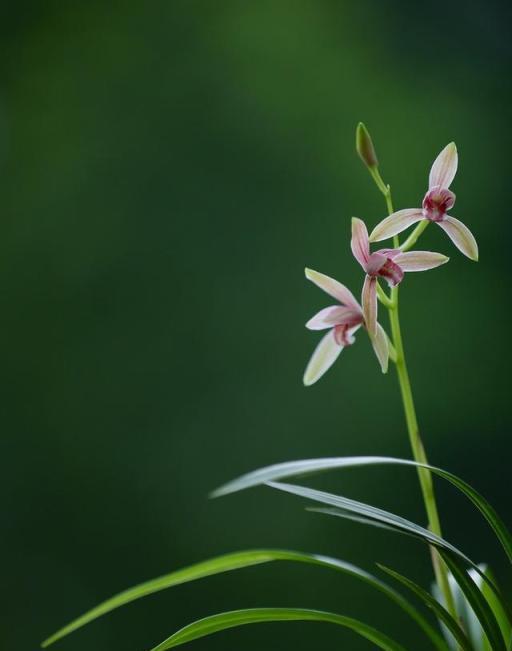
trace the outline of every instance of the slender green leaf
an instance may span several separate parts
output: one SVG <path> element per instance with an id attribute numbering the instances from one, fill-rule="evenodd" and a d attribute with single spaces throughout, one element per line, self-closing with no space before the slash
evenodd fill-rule
<path id="1" fill-rule="evenodd" d="M 392 600 L 411 616 L 429 637 L 439 651 L 445 651 L 446 647 L 443 640 L 422 614 L 399 593 L 382 581 L 368 572 L 352 564 L 331 557 L 294 551 L 271 549 L 255 549 L 223 555 L 179 570 L 143 583 L 122 592 L 105 601 L 70 623 L 43 642 L 42 646 L 46 647 L 76 630 L 111 611 L 143 597 L 171 587 L 217 574 L 274 561 L 290 561 L 317 565 L 343 572 L 364 581 L 379 590 Z"/>
<path id="2" fill-rule="evenodd" d="M 340 457 L 299 460 L 275 464 L 254 470 L 226 483 L 211 493 L 211 497 L 215 498 L 267 483 L 271 481 L 278 481 L 293 477 L 310 475 L 330 470 L 390 462 L 382 460 L 388 458 L 372 456 L 362 456 L 360 457 Z"/>
<path id="3" fill-rule="evenodd" d="M 485 634 L 479 619 L 458 583 L 452 573 L 448 571 L 448 579 L 453 598 L 457 618 L 464 630 L 466 631 L 474 649 L 485 651 L 493 651 L 488 639 Z M 485 596 L 484 591 L 484 587 L 498 601 L 494 592 L 489 587 L 482 577 L 470 568 L 468 574 Z M 441 593 L 438 586 L 435 583 L 432 588 L 435 596 L 440 602 L 444 602 L 444 598 Z M 485 575 L 487 571 L 486 565 L 479 565 Z M 453 646 L 453 651 L 460 651 L 454 641 Z"/>
<path id="4" fill-rule="evenodd" d="M 450 551 L 446 550 L 440 550 L 440 554 L 448 567 L 473 610 L 480 623 L 493 651 L 507 651 L 503 636 L 500 627 L 492 610 L 487 600 L 478 586 L 468 573 L 466 567 L 461 563 L 459 558 Z"/>
<path id="5" fill-rule="evenodd" d="M 479 571 L 479 567 L 463 553 L 450 543 L 428 530 L 402 517 L 370 505 L 347 498 L 302 486 L 273 482 L 267 482 L 270 487 L 315 501 L 333 506 L 341 510 L 340 516 L 343 517 L 343 512 L 355 513 L 357 515 L 411 534 L 438 548 L 450 551 Z"/>
<path id="6" fill-rule="evenodd" d="M 305 511 L 316 513 L 331 515 L 355 522 L 360 523 L 396 533 L 410 535 L 417 540 L 418 536 L 417 536 L 397 528 L 397 527 L 374 520 L 367 517 L 355 515 L 343 509 L 331 507 L 332 508 L 312 507 L 307 507 Z"/>
<path id="7" fill-rule="evenodd" d="M 440 621 L 442 621 L 455 639 L 459 648 L 465 651 L 474 651 L 472 646 L 468 638 L 458 623 L 446 609 L 427 591 L 417 584 L 406 577 L 393 570 L 378 563 L 378 566 L 385 572 L 410 589 L 423 603 L 433 611 Z"/>
<path id="8" fill-rule="evenodd" d="M 226 484 L 213 492 L 212 496 L 216 497 L 273 481 L 336 469 L 373 465 L 401 465 L 428 469 L 435 474 L 450 482 L 469 498 L 487 520 L 501 543 L 510 561 L 512 561 L 512 535 L 500 517 L 488 501 L 466 482 L 455 475 L 442 469 L 424 464 L 419 464 L 410 460 L 387 457 L 365 456 L 361 457 L 346 457 L 313 459 L 281 463 L 259 469 L 244 475 Z"/>
<path id="9" fill-rule="evenodd" d="M 512 622 L 512 613 L 509 605 L 504 601 L 499 588 L 495 585 L 490 577 L 485 575 L 481 568 L 453 545 L 430 531 L 399 516 L 375 507 L 347 498 L 300 486 L 268 481 L 268 486 L 309 499 L 334 506 L 336 509 L 321 509 L 320 511 L 328 514 L 359 521 L 368 524 L 383 526 L 420 539 L 440 549 L 444 549 L 456 555 L 476 571 L 494 592 L 497 598 L 501 601 L 510 621 Z M 347 517 L 347 513 L 355 513 L 356 517 L 351 515 Z"/>
<path id="10" fill-rule="evenodd" d="M 351 618 L 328 612 L 304 609 L 280 608 L 261 608 L 226 612 L 201 619 L 183 628 L 152 649 L 152 651 L 164 651 L 192 641 L 227 629 L 250 624 L 283 621 L 313 621 L 331 623 L 350 629 L 372 642 L 379 648 L 385 651 L 405 651 L 404 647 L 377 630 L 360 621 Z"/>
<path id="11" fill-rule="evenodd" d="M 492 651 L 489 644 L 487 637 L 476 614 L 471 606 L 452 573 L 448 571 L 448 580 L 450 587 L 458 620 L 465 631 L 466 631 L 474 649 Z M 472 578 L 480 589 L 484 582 L 483 578 L 472 569 L 468 571 Z M 444 597 L 441 592 L 438 585 L 434 584 L 432 587 L 435 597 L 442 603 L 444 603 Z M 485 566 L 480 565 L 481 570 L 485 573 Z M 455 646 L 453 651 L 460 651 Z"/>
<path id="12" fill-rule="evenodd" d="M 496 585 L 491 574 L 485 566 L 477 566 L 471 563 L 472 567 L 470 574 L 487 600 L 502 631 L 503 636 L 506 641 L 508 651 L 512 651 L 512 618 L 510 605 L 505 599 Z M 473 646 L 478 636 L 477 627 L 481 634 L 476 648 L 480 649 L 483 643 L 483 651 L 494 651 L 483 632 L 478 616 L 474 612 L 453 576 L 450 573 L 450 582 L 453 582 L 452 589 L 460 619 L 468 629 Z M 425 541 L 423 537 L 415 533 L 390 524 L 385 524 L 365 516 L 356 516 L 340 508 L 310 508 L 309 511 L 318 512 L 343 518 L 386 529 L 393 532 L 407 535 Z"/>
<path id="13" fill-rule="evenodd" d="M 512 649 L 512 626 L 501 601 L 490 587 L 487 582 L 481 582 L 480 588 L 483 594 L 490 606 L 495 616 L 507 645 L 507 649 Z M 485 568 L 484 572 L 486 576 L 492 578 L 492 573 L 489 568 Z M 486 651 L 492 651 L 487 641 Z"/>

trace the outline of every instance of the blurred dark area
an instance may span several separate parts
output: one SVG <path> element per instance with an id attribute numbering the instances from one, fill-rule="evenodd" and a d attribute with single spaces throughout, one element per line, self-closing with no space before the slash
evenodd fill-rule
<path id="1" fill-rule="evenodd" d="M 307 319 L 330 300 L 303 278 L 306 265 L 338 278 L 359 293 L 363 276 L 349 249 L 350 216 L 357 215 L 373 226 L 385 213 L 384 203 L 354 151 L 355 124 L 363 119 L 374 137 L 384 178 L 392 185 L 397 209 L 420 205 L 433 157 L 452 139 L 458 144 L 460 163 L 453 214 L 467 223 L 478 239 L 482 259 L 475 265 L 455 251 L 441 229 L 428 228 L 420 245 L 451 255 L 450 264 L 428 273 L 409 275 L 401 292 L 403 330 L 420 422 L 431 461 L 471 481 L 511 525 L 510 298 L 510 4 L 490 1 L 411 3 L 403 1 L 274 0 L 71 2 L 18 1 L 0 6 L 0 256 L 2 433 L 0 443 L 2 596 L 0 648 L 34 651 L 44 637 L 99 601 L 130 585 L 216 554 L 253 547 L 281 547 L 334 555 L 375 572 L 379 560 L 428 587 L 431 577 L 428 550 L 419 543 L 382 531 L 304 511 L 303 501 L 263 488 L 212 501 L 208 491 L 245 471 L 287 459 L 367 454 L 410 457 L 396 377 L 381 375 L 364 332 L 320 383 L 305 390 L 301 373 L 319 337 L 303 328 Z M 276 564 L 237 572 L 174 588 L 119 610 L 57 644 L 54 649 L 107 651 L 148 649 L 191 620 L 226 609 L 256 606 L 320 607 L 364 619 L 417 651 L 429 648 L 414 626 L 394 605 L 362 583 L 323 569 Z M 371 644 L 331 625 L 293 623 L 246 627 L 196 642 L 190 649 L 371 649 Z M 387 508 L 426 524 L 413 471 L 375 468 L 332 473 L 309 483 Z M 483 520 L 457 492 L 441 483 L 438 487 L 445 536 L 476 561 L 488 561 L 508 585 L 505 559 Z"/>

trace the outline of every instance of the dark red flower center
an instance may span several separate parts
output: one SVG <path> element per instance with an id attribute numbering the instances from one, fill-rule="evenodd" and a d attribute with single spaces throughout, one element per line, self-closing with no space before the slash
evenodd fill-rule
<path id="1" fill-rule="evenodd" d="M 387 258 L 385 262 L 379 270 L 377 275 L 385 279 L 390 287 L 392 287 L 400 283 L 404 277 L 404 273 L 401 267 L 391 259 Z"/>
<path id="2" fill-rule="evenodd" d="M 455 194 L 446 188 L 434 188 L 425 195 L 422 206 L 423 208 L 423 214 L 426 219 L 436 222 L 443 221 L 447 212 L 455 203 Z"/>

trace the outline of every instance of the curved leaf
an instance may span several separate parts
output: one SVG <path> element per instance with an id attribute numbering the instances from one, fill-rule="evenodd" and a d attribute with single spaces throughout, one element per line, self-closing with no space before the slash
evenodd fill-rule
<path id="1" fill-rule="evenodd" d="M 405 532 L 417 537 L 438 548 L 447 550 L 453 553 L 480 572 L 482 572 L 475 563 L 453 545 L 430 531 L 400 516 L 376 507 L 344 497 L 301 486 L 274 482 L 267 482 L 270 487 L 334 507 L 341 510 L 340 514 L 334 513 L 344 518 L 344 512 L 354 513 L 359 516 Z"/>
<path id="2" fill-rule="evenodd" d="M 317 565 L 343 572 L 364 581 L 379 590 L 398 605 L 413 618 L 428 636 L 439 651 L 447 651 L 443 640 L 422 614 L 399 593 L 391 587 L 368 572 L 356 566 L 338 559 L 320 555 L 292 551 L 272 549 L 255 549 L 223 555 L 179 570 L 135 586 L 116 595 L 93 608 L 58 631 L 41 644 L 44 648 L 105 614 L 133 601 L 168 588 L 217 574 L 275 561 L 290 561 Z"/>
<path id="3" fill-rule="evenodd" d="M 385 524 L 381 521 L 367 515 L 356 515 L 343 508 L 310 508 L 306 510 L 334 516 L 389 530 L 390 531 L 407 535 L 421 540 L 430 544 L 435 545 L 435 543 L 427 539 L 419 532 L 412 528 L 408 528 L 388 522 Z M 498 619 L 497 608 L 499 604 L 500 607 L 500 614 L 506 618 L 509 626 L 512 626 L 512 610 L 510 605 L 505 600 L 500 590 L 494 581 L 493 577 L 481 567 L 466 557 L 459 550 L 444 548 L 455 554 L 471 566 L 476 575 L 480 578 L 482 583 L 493 596 L 495 602 L 491 603 L 491 598 L 487 598 Z M 417 524 L 412 526 L 417 529 Z M 419 527 L 420 530 L 427 531 Z"/>
<path id="4" fill-rule="evenodd" d="M 455 475 L 445 470 L 425 464 L 420 464 L 410 460 L 387 457 L 368 456 L 360 457 L 345 457 L 312 459 L 275 464 L 246 474 L 224 485 L 212 493 L 213 498 L 255 486 L 296 476 L 305 475 L 335 469 L 372 465 L 401 465 L 427 469 L 451 483 L 470 499 L 489 523 L 503 547 L 510 561 L 512 562 L 512 535 L 500 517 L 488 501 L 466 482 Z"/>
<path id="5" fill-rule="evenodd" d="M 304 609 L 286 608 L 257 608 L 222 613 L 199 620 L 183 628 L 152 649 L 152 651 L 164 651 L 223 630 L 244 625 L 260 623 L 283 621 L 315 621 L 335 624 L 352 630 L 372 642 L 383 651 L 405 651 L 404 647 L 377 630 L 355 619 L 328 612 Z"/>
<path id="6" fill-rule="evenodd" d="M 466 631 L 474 649 L 485 651 L 493 651 L 489 641 L 476 614 L 459 584 L 451 572 L 448 572 L 448 579 L 452 593 L 458 620 L 462 628 Z M 488 602 L 493 612 L 505 640 L 510 640 L 510 625 L 501 603 L 486 581 L 473 570 L 469 570 L 468 574 Z M 445 598 L 441 595 L 438 585 L 433 585 L 434 596 L 443 604 Z M 485 575 L 490 575 L 489 570 L 484 564 L 480 566 Z M 459 648 L 454 646 L 454 651 L 459 651 Z"/>
<path id="7" fill-rule="evenodd" d="M 464 566 L 457 557 L 452 552 L 445 550 L 440 550 L 440 554 L 451 572 L 472 608 L 481 625 L 493 651 L 507 651 L 501 630 L 493 611 L 482 592 L 470 576 Z"/>
<path id="8" fill-rule="evenodd" d="M 459 648 L 465 651 L 474 651 L 472 646 L 468 638 L 459 624 L 445 608 L 427 591 L 417 584 L 406 577 L 393 570 L 378 563 L 378 567 L 411 590 L 429 608 L 433 611 L 440 621 L 442 621 L 453 636 L 457 643 Z"/>
<path id="9" fill-rule="evenodd" d="M 512 649 L 512 626 L 505 609 L 503 605 L 487 582 L 482 582 L 480 588 L 484 596 L 492 609 L 507 645 L 507 649 Z M 484 574 L 492 580 L 492 573 L 489 567 L 484 569 Z M 492 651 L 487 643 L 486 650 Z"/>

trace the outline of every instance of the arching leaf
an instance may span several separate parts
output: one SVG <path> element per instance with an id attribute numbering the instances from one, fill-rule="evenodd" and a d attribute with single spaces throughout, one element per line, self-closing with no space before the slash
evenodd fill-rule
<path id="1" fill-rule="evenodd" d="M 426 529 L 400 516 L 376 507 L 344 497 L 306 487 L 296 485 L 274 482 L 269 482 L 268 485 L 273 488 L 318 502 L 326 504 L 340 510 L 340 513 L 333 513 L 343 518 L 345 512 L 353 513 L 365 519 L 369 519 L 383 525 L 399 530 L 417 537 L 438 548 L 450 551 L 480 572 L 479 567 L 461 551 L 449 542 Z"/>
<path id="2" fill-rule="evenodd" d="M 465 651 L 474 651 L 474 650 L 468 638 L 457 621 L 452 616 L 430 593 L 417 584 L 406 577 L 393 570 L 378 563 L 378 565 L 382 570 L 410 589 L 423 603 L 433 611 L 439 620 L 443 622 L 446 627 L 453 636 L 459 648 Z"/>
<path id="3" fill-rule="evenodd" d="M 360 457 L 341 457 L 312 459 L 288 462 L 268 466 L 246 474 L 224 485 L 212 493 L 212 497 L 217 497 L 269 482 L 331 470 L 361 466 L 378 465 L 398 465 L 429 469 L 433 473 L 450 482 L 471 500 L 489 523 L 511 562 L 512 562 L 512 535 L 498 514 L 488 501 L 466 482 L 452 473 L 437 467 L 424 464 L 420 464 L 410 460 L 387 457 L 368 456 Z"/>
<path id="4" fill-rule="evenodd" d="M 259 608 L 226 612 L 201 619 L 183 628 L 152 649 L 152 651 L 165 651 L 175 647 L 227 629 L 250 624 L 284 621 L 311 621 L 335 624 L 352 630 L 361 636 L 371 641 L 379 648 L 385 651 L 405 651 L 404 647 L 377 630 L 355 619 L 328 612 L 304 609 L 282 608 Z"/>
<path id="5" fill-rule="evenodd" d="M 442 638 L 422 614 L 399 593 L 390 586 L 368 572 L 352 564 L 331 557 L 294 551 L 271 549 L 255 549 L 224 555 L 198 563 L 135 586 L 116 595 L 93 608 L 58 631 L 42 643 L 42 647 L 46 647 L 107 613 L 136 600 L 168 588 L 218 574 L 270 562 L 279 561 L 297 562 L 321 566 L 339 571 L 364 581 L 384 594 L 392 600 L 417 622 L 439 651 L 446 651 L 446 646 Z"/>
<path id="6" fill-rule="evenodd" d="M 493 651 L 507 651 L 507 649 L 502 633 L 493 611 L 483 593 L 468 573 L 466 567 L 461 563 L 459 558 L 450 551 L 446 550 L 440 550 L 440 554 L 451 572 L 472 608 L 482 627 L 487 637 Z"/>

